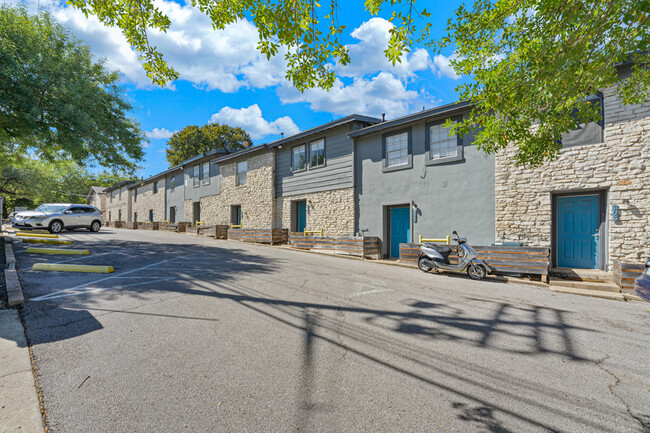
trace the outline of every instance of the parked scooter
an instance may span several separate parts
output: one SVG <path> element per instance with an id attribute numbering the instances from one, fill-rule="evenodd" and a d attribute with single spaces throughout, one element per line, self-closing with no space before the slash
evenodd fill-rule
<path id="1" fill-rule="evenodd" d="M 482 260 L 477 258 L 478 254 L 471 246 L 467 244 L 467 239 L 463 236 L 459 236 L 457 232 L 453 231 L 455 237 L 453 240 L 458 243 L 458 250 L 459 260 L 458 264 L 450 264 L 449 257 L 453 249 L 447 245 L 440 245 L 426 242 L 422 244 L 420 253 L 418 259 L 418 267 L 425 272 L 429 272 L 433 270 L 440 271 L 466 272 L 471 279 L 480 280 L 485 277 L 490 266 Z"/>

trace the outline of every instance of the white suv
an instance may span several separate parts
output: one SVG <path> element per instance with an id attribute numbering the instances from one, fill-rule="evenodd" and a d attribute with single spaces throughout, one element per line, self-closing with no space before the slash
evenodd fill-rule
<path id="1" fill-rule="evenodd" d="M 65 229 L 86 228 L 94 232 L 99 231 L 104 222 L 104 218 L 101 212 L 93 206 L 78 204 L 64 204 L 56 203 L 54 204 L 43 204 L 33 211 L 26 211 L 17 213 L 12 219 L 13 226 L 20 228 L 45 228 L 52 233 L 58 233 Z"/>

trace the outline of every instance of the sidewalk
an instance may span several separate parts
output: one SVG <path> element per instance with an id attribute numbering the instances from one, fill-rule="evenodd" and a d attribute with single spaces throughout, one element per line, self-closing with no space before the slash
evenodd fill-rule
<path id="1" fill-rule="evenodd" d="M 0 432 L 44 432 L 38 397 L 35 386 L 28 349 L 23 327 L 17 310 L 13 309 L 0 310 Z"/>

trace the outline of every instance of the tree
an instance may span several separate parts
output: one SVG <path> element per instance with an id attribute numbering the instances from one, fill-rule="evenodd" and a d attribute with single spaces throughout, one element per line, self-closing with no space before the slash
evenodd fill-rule
<path id="1" fill-rule="evenodd" d="M 103 186 L 107 187 L 122 181 L 132 179 L 128 173 L 118 172 L 107 172 L 91 173 L 72 161 L 61 161 L 51 162 L 30 158 L 23 158 L 14 160 L 0 169 L 0 196 L 6 197 L 5 206 L 7 210 L 19 206 L 33 208 L 43 203 L 52 202 L 85 203 L 87 194 L 92 186 Z"/>
<path id="2" fill-rule="evenodd" d="M 492 153 L 514 142 L 520 147 L 516 157 L 520 163 L 538 164 L 558 156 L 560 136 L 585 120 L 598 118 L 597 110 L 585 100 L 586 96 L 616 83 L 619 79 L 617 65 L 629 59 L 634 62 L 631 77 L 620 85 L 617 92 L 625 104 L 647 101 L 650 82 L 647 51 L 650 36 L 648 0 L 475 0 L 472 9 L 462 6 L 448 22 L 447 35 L 439 40 L 431 39 L 432 22 L 428 11 L 416 9 L 415 0 L 365 0 L 365 7 L 372 15 L 389 8 L 394 26 L 385 54 L 394 63 L 415 44 L 423 44 L 436 53 L 444 49 L 455 49 L 455 59 L 452 63 L 457 73 L 468 76 L 473 80 L 457 88 L 461 100 L 470 100 L 475 104 L 470 118 L 453 127 L 456 132 L 464 134 L 473 131 L 479 148 Z M 334 83 L 334 73 L 328 65 L 334 61 L 345 64 L 351 60 L 341 38 L 345 28 L 337 22 L 338 0 L 331 0 L 322 6 L 314 1 L 235 0 L 216 2 L 212 0 L 193 0 L 192 4 L 209 16 L 216 30 L 248 16 L 258 28 L 259 50 L 268 56 L 276 55 L 281 47 L 287 47 L 287 77 L 300 91 L 315 86 L 327 89 Z M 89 14 L 95 14 L 104 24 L 121 28 L 127 39 L 141 54 L 145 69 L 154 83 L 162 84 L 178 76 L 166 63 L 161 53 L 148 44 L 147 29 L 168 30 L 171 20 L 154 6 L 154 0 L 128 1 L 72 0 L 71 4 Z M 323 23 L 318 18 L 321 9 L 327 10 Z"/>
<path id="3" fill-rule="evenodd" d="M 211 123 L 200 127 L 192 125 L 186 127 L 172 135 L 167 143 L 166 156 L 170 166 L 175 166 L 186 160 L 202 153 L 217 149 L 222 149 L 235 150 L 243 148 L 245 144 L 252 145 L 252 141 L 250 135 L 242 129 L 216 123 Z"/>
<path id="4" fill-rule="evenodd" d="M 78 163 L 97 163 L 102 166 L 133 170 L 143 157 L 142 142 L 145 138 L 137 123 L 126 115 L 132 107 L 118 84 L 119 73 L 107 71 L 102 60 L 94 61 L 87 45 L 72 36 L 46 12 L 33 17 L 24 9 L 1 5 L 0 10 L 0 111 L 0 158 L 12 154 L 32 154 L 49 161 L 70 159 Z"/>

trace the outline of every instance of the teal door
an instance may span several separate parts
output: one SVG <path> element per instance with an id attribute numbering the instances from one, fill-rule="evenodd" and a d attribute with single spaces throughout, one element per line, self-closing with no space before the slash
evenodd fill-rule
<path id="1" fill-rule="evenodd" d="M 390 208 L 390 249 L 389 253 L 390 257 L 399 257 L 399 243 L 406 243 L 410 242 L 410 232 L 409 209 L 410 208 L 405 207 L 401 208 Z"/>
<path id="2" fill-rule="evenodd" d="M 598 229 L 599 225 L 598 216 L 599 211 L 598 204 L 599 195 L 590 195 L 588 196 L 564 197 L 557 197 L 557 241 L 558 267 L 596 269 L 598 264 L 598 246 L 599 242 Z"/>
<path id="3" fill-rule="evenodd" d="M 305 230 L 306 226 L 306 201 L 301 201 L 296 203 L 297 213 L 297 230 L 298 232 L 302 232 Z"/>

